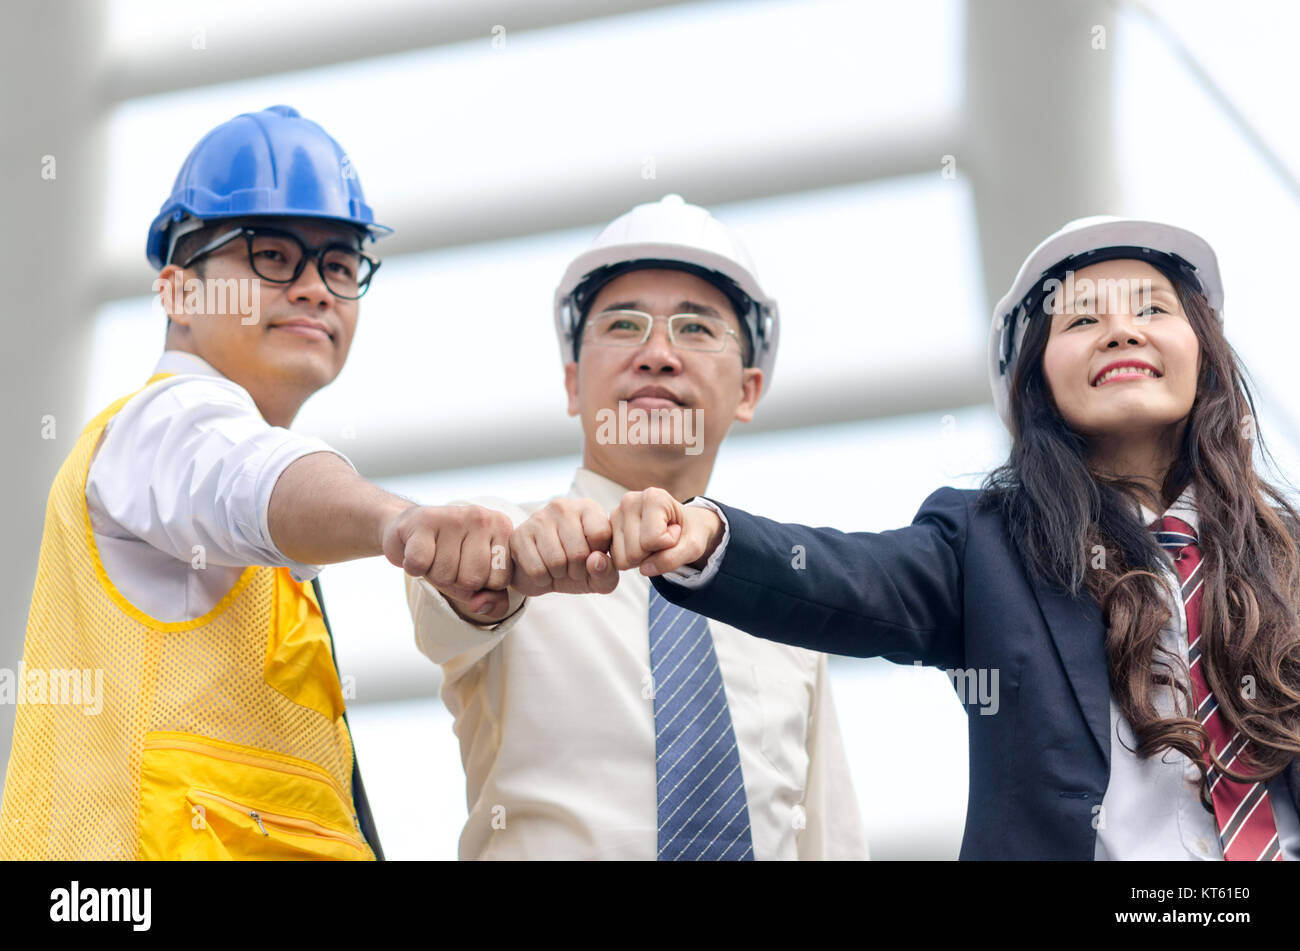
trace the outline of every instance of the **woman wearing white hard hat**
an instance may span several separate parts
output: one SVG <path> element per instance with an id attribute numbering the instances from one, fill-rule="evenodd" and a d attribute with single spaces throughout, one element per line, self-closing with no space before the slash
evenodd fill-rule
<path id="1" fill-rule="evenodd" d="M 1182 228 L 1131 219 L 1095 218 L 1071 222 L 1034 249 L 992 316 L 990 370 L 998 412 L 1014 436 L 1010 458 L 977 490 L 938 489 L 928 497 L 910 526 L 890 532 L 851 534 L 772 522 L 705 499 L 676 507 L 651 490 L 637 503 L 642 540 L 663 524 L 662 537 L 627 549 L 667 599 L 757 635 L 823 651 L 948 668 L 970 718 L 970 787 L 962 858 L 1294 860 L 1300 858 L 1300 580 L 1295 509 L 1254 471 L 1255 414 L 1239 361 L 1222 333 L 1223 292 L 1215 256 L 1207 242 Z M 803 551 L 805 570 L 792 570 L 790 551 Z"/>

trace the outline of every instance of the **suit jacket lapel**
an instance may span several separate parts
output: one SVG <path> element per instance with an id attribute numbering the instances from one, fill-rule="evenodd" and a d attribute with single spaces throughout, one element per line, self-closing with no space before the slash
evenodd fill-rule
<path id="1" fill-rule="evenodd" d="M 1035 596 L 1082 713 L 1108 769 L 1110 764 L 1110 695 L 1104 642 L 1105 632 L 1100 607 L 1093 598 L 1085 594 L 1077 599 L 1031 580 Z"/>
<path id="2" fill-rule="evenodd" d="M 1300 813 L 1300 756 L 1292 759 L 1291 763 L 1283 773 L 1288 788 L 1298 813 Z"/>

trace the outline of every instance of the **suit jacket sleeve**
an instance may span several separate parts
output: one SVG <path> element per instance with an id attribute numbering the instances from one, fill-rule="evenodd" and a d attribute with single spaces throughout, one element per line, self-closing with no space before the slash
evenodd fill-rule
<path id="1" fill-rule="evenodd" d="M 779 523 L 719 503 L 729 524 L 727 550 L 714 578 L 700 587 L 686 588 L 658 576 L 652 581 L 665 599 L 758 636 L 818 651 L 862 657 L 882 656 L 894 662 L 963 667 L 963 561 L 970 516 L 968 494 L 945 486 L 927 497 L 910 526 L 878 533 L 845 533 L 834 529 Z"/>

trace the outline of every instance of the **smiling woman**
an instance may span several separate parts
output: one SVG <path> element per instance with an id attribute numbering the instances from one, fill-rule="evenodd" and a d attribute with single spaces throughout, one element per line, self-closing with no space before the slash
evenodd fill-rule
<path id="1" fill-rule="evenodd" d="M 1019 433 L 1009 462 L 990 476 L 1030 571 L 1049 583 L 1077 592 L 1082 587 L 1099 603 L 1107 623 L 1106 647 L 1113 698 L 1142 759 L 1168 749 L 1181 754 L 1209 781 L 1199 787 L 1206 807 L 1220 811 L 1223 787 L 1258 790 L 1263 784 L 1218 783 L 1218 776 L 1267 778 L 1279 775 L 1300 749 L 1300 634 L 1295 623 L 1300 577 L 1296 545 L 1297 515 L 1280 492 L 1257 475 L 1252 457 L 1258 434 L 1253 403 L 1239 359 L 1222 332 L 1222 294 L 1211 251 L 1194 272 L 1177 253 L 1098 246 L 1090 255 L 1071 256 L 1048 270 L 1068 280 L 1051 279 L 1050 318 L 1029 320 L 1011 390 L 1010 412 Z M 1160 583 L 1163 557 L 1152 541 L 1152 527 L 1169 532 L 1169 520 L 1148 524 L 1168 506 L 1182 506 L 1177 563 L 1192 559 L 1196 581 L 1184 583 L 1183 597 L 1169 607 Z M 1161 640 L 1169 625 L 1185 627 L 1179 642 Z M 1199 670 L 1191 683 L 1179 661 Z M 1132 517 L 1134 501 L 1143 503 L 1141 521 Z M 1107 225 L 1101 224 L 1091 240 L 1101 243 Z M 1125 291 L 1102 298 L 1101 287 Z M 1180 711 L 1166 701 L 1181 695 Z"/>
<path id="2" fill-rule="evenodd" d="M 1089 437 L 1089 454 L 1098 469 L 1134 474 L 1156 485 L 1171 463 L 1196 394 L 1200 355 L 1197 334 L 1175 291 L 1172 278 L 1144 260 L 1117 259 L 1087 266 L 1077 271 L 1075 285 L 1084 292 L 1051 309 L 1058 310 L 1042 328 L 1046 339 L 1042 356 L 1043 370 L 1057 411 L 1074 430 Z M 1086 290 L 1095 286 L 1124 289 L 1106 300 Z M 1202 312 L 1197 321 L 1212 325 L 1214 317 Z"/>
<path id="3" fill-rule="evenodd" d="M 657 550 L 638 562 L 667 600 L 754 634 L 811 649 L 956 669 L 1000 686 L 996 717 L 968 700 L 971 787 L 962 858 L 1113 859 L 1150 858 L 1300 860 L 1300 518 L 1281 493 L 1255 473 L 1254 404 L 1222 327 L 1222 293 L 1215 254 L 1191 232 L 1154 222 L 1100 218 L 1072 222 L 1033 251 L 992 317 L 989 368 L 997 407 L 1013 438 L 1010 456 L 977 491 L 937 489 L 906 528 L 852 533 L 775 523 L 705 499 L 668 511 L 647 494 L 623 502 L 640 510 L 640 525 L 667 526 Z M 789 562 L 796 550 L 816 572 Z"/>

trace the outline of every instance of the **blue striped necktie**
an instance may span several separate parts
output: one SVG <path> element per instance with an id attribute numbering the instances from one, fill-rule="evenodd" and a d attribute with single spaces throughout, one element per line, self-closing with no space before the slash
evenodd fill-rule
<path id="1" fill-rule="evenodd" d="M 668 602 L 650 585 L 649 627 L 655 725 L 659 860 L 754 860 L 749 815 L 737 745 L 708 619 Z"/>

